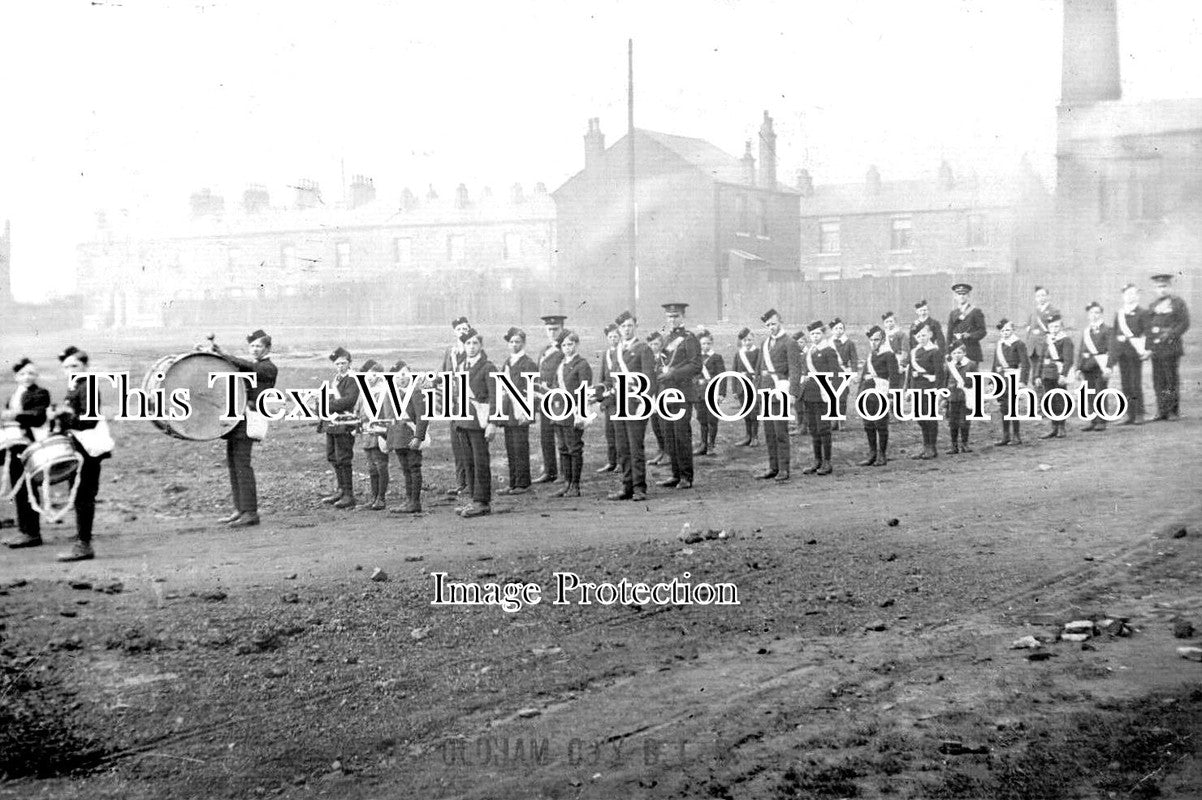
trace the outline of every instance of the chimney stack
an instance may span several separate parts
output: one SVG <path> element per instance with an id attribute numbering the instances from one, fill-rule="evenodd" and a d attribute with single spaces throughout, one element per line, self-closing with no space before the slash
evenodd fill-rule
<path id="1" fill-rule="evenodd" d="M 1115 101 L 1121 99 L 1120 68 L 1116 0 L 1064 0 L 1061 104 L 1065 106 L 1089 104 L 1101 101 Z"/>
<path id="2" fill-rule="evenodd" d="M 469 207 L 470 203 L 470 199 L 468 189 L 464 183 L 460 183 L 456 189 L 455 206 L 458 209 L 465 209 Z"/>
<path id="3" fill-rule="evenodd" d="M 405 187 L 402 192 L 400 201 L 401 209 L 405 211 L 410 211 L 416 208 L 418 204 L 418 199 L 408 187 Z"/>
<path id="4" fill-rule="evenodd" d="M 246 214 L 255 214 L 268 207 L 270 200 L 269 194 L 266 188 L 261 185 L 255 184 L 250 186 L 244 191 L 242 201 L 244 210 Z"/>
<path id="5" fill-rule="evenodd" d="M 940 188 L 946 191 L 953 189 L 955 185 L 955 179 L 951 167 L 947 161 L 943 160 L 940 165 L 938 173 L 938 180 Z"/>
<path id="6" fill-rule="evenodd" d="M 870 194 L 879 194 L 881 189 L 881 176 L 879 170 L 876 165 L 870 165 L 866 175 L 865 184 L 866 182 L 866 191 Z"/>
<path id="7" fill-rule="evenodd" d="M 515 205 L 524 203 L 525 201 L 524 193 L 522 185 L 519 182 L 512 185 L 510 192 L 510 202 Z"/>
<path id="8" fill-rule="evenodd" d="M 600 166 L 604 158 L 605 146 L 605 137 L 601 131 L 599 118 L 589 118 L 588 123 L 588 132 L 584 135 L 585 151 L 585 170 L 591 172 Z"/>
<path id="9" fill-rule="evenodd" d="M 773 129 L 773 121 L 766 109 L 763 114 L 763 122 L 760 130 L 759 151 L 760 164 L 759 171 L 759 185 L 769 189 L 776 189 L 776 135 Z"/>
<path id="10" fill-rule="evenodd" d="M 797 171 L 796 180 L 796 189 L 805 197 L 812 197 L 814 193 L 814 188 L 812 176 L 806 169 L 801 169 Z"/>
<path id="11" fill-rule="evenodd" d="M 296 200 L 296 204 L 299 209 L 306 209 L 313 208 L 322 204 L 319 183 L 310 179 L 301 179 L 296 187 L 297 191 Z"/>
<path id="12" fill-rule="evenodd" d="M 742 158 L 743 180 L 747 185 L 754 186 L 756 183 L 755 159 L 752 153 L 752 144 L 750 138 L 745 145 L 745 152 Z"/>
<path id="13" fill-rule="evenodd" d="M 213 194 L 210 188 L 207 187 L 191 195 L 192 218 L 199 218 L 207 216 L 220 216 L 224 211 L 224 198 Z"/>
<path id="14" fill-rule="evenodd" d="M 360 174 L 353 177 L 350 187 L 350 195 L 349 202 L 352 209 L 358 208 L 373 202 L 376 198 L 376 193 L 373 180 Z"/>

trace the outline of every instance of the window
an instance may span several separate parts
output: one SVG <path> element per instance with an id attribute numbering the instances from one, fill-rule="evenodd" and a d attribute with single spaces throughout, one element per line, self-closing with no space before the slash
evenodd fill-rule
<path id="1" fill-rule="evenodd" d="M 465 258 L 464 251 L 464 235 L 453 234 L 448 236 L 447 241 L 447 260 L 453 263 L 463 263 Z"/>
<path id="2" fill-rule="evenodd" d="M 745 234 L 749 232 L 747 205 L 747 195 L 740 194 L 735 196 L 735 206 L 736 232 Z"/>
<path id="3" fill-rule="evenodd" d="M 908 251 L 912 249 L 912 217 L 897 217 L 892 220 L 891 231 L 890 249 L 896 251 Z"/>
<path id="4" fill-rule="evenodd" d="M 345 270 L 350 268 L 351 264 L 351 249 L 350 242 L 346 241 L 341 241 L 336 244 L 336 268 L 340 270 Z"/>
<path id="5" fill-rule="evenodd" d="M 837 219 L 819 222 L 819 247 L 818 252 L 821 254 L 835 254 L 839 253 L 841 248 L 840 241 L 840 223 Z"/>
<path id="6" fill-rule="evenodd" d="M 412 265 L 412 237 L 399 237 L 394 240 L 394 257 L 395 263 L 404 266 Z"/>
<path id="7" fill-rule="evenodd" d="M 1162 211 L 1160 199 L 1159 184 L 1153 176 L 1134 176 L 1129 180 L 1128 191 L 1128 218 L 1135 220 L 1146 220 L 1157 219 L 1162 215 Z"/>
<path id="8" fill-rule="evenodd" d="M 768 202 L 766 198 L 762 198 L 758 200 L 757 209 L 757 235 L 761 237 L 768 237 Z"/>
<path id="9" fill-rule="evenodd" d="M 289 244 L 281 246 L 281 265 L 286 272 L 294 272 L 297 268 L 297 262 L 296 249 L 294 245 Z"/>
<path id="10" fill-rule="evenodd" d="M 504 237 L 504 258 L 508 260 L 520 258 L 522 253 L 522 238 L 520 234 L 516 233 L 507 233 Z"/>
<path id="11" fill-rule="evenodd" d="M 967 247 L 971 248 L 984 247 L 988 246 L 988 235 L 985 216 L 981 214 L 969 214 L 967 218 Z"/>

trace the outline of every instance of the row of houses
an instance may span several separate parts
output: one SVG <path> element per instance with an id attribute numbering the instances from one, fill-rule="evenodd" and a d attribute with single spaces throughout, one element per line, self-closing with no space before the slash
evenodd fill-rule
<path id="1" fill-rule="evenodd" d="M 587 121 L 582 168 L 551 193 L 542 185 L 474 195 L 461 183 L 452 193 L 402 191 L 400 198 L 379 199 L 372 179 L 356 175 L 340 202 L 326 202 L 317 183 L 302 179 L 282 203 L 261 186 L 250 186 L 236 205 L 205 189 L 193 195 L 191 219 L 149 230 L 122 219 L 101 219 L 96 239 L 80 247 L 80 283 L 87 327 L 188 324 L 207 315 L 289 325 L 319 310 L 344 323 L 437 322 L 457 313 L 494 314 L 525 323 L 553 308 L 586 320 L 604 320 L 624 306 L 652 309 L 665 300 L 687 299 L 696 319 L 751 319 L 766 296 L 795 298 L 798 312 L 831 281 L 866 282 L 935 276 L 1012 276 L 1015 280 L 989 282 L 1021 291 L 1037 282 L 1051 285 L 1066 304 L 1115 296 L 1120 285 L 1152 271 L 1181 272 L 1188 295 L 1196 285 L 1183 265 L 1202 260 L 1202 100 L 1129 102 L 1121 99 L 1115 0 L 1065 0 L 1063 95 L 1058 110 L 1057 185 L 1053 195 L 1024 161 L 1008 174 L 980 178 L 942 162 L 924 180 L 888 180 L 873 166 L 856 184 L 824 184 L 802 169 L 790 185 L 778 180 L 774 123 L 767 110 L 739 158 L 703 139 L 636 128 L 607 147 L 599 118 Z M 872 309 L 848 308 L 848 315 L 870 321 Z M 839 296 L 878 296 L 852 290 Z"/>

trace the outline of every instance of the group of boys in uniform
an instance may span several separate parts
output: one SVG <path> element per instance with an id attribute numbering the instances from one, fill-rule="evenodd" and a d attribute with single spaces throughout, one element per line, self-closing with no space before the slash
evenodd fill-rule
<path id="1" fill-rule="evenodd" d="M 606 496 L 611 501 L 646 501 L 649 464 L 671 467 L 659 488 L 685 490 L 695 485 L 694 457 L 715 455 L 718 420 L 706 404 L 707 387 L 728 369 L 708 330 L 690 331 L 685 324 L 686 303 L 667 303 L 664 328 L 640 339 L 637 318 L 627 310 L 605 328 L 607 343 L 595 374 L 562 314 L 542 316 L 546 341 L 535 355 L 528 354 L 526 331 L 511 327 L 502 338 L 508 352 L 498 367 L 485 353 L 483 337 L 464 316 L 451 321 L 456 338 L 443 354 L 442 372 L 466 374 L 468 409 L 451 408 L 456 419 L 448 424 L 457 483 L 447 494 L 464 499 L 455 512 L 467 519 L 492 513 L 491 441 L 502 431 L 508 474 L 500 495 L 522 495 L 536 484 L 563 482 L 553 497 L 580 497 L 585 431 L 590 415 L 553 408 L 553 390 L 590 389 L 605 435 L 607 458 L 599 472 L 618 472 L 620 485 Z M 863 389 L 948 389 L 945 412 L 952 441 L 947 453 L 971 452 L 966 392 L 967 376 L 983 367 L 984 312 L 972 304 L 970 284 L 954 284 L 956 304 L 943 328 L 921 299 L 907 333 L 890 311 L 866 332 L 867 348 L 862 360 L 841 319 L 812 322 L 791 336 L 775 308 L 762 314 L 763 342 L 744 327 L 728 368 L 746 377 L 756 390 L 781 390 L 750 406 L 737 447 L 767 446 L 767 469 L 756 477 L 781 483 L 791 478 L 790 423 L 811 437 L 812 461 L 802 475 L 832 474 L 832 426 L 819 376 L 826 375 L 835 387 L 842 375 Z M 1116 367 L 1129 408 L 1125 424 L 1143 423 L 1142 366 L 1151 360 L 1158 421 L 1179 417 L 1179 363 L 1190 322 L 1185 301 L 1171 293 L 1171 275 L 1153 275 L 1157 296 L 1147 308 L 1139 305 L 1139 288 L 1130 283 L 1122 289 L 1122 304 L 1108 325 L 1102 305 L 1092 301 L 1078 343 L 1063 330 L 1063 320 L 1043 287 L 1035 287 L 1035 306 L 1020 337 L 1016 323 L 1001 319 L 989 369 L 1041 394 L 1077 379 L 1096 392 L 1106 388 Z M 387 369 L 373 358 L 362 364 L 371 403 L 351 373 L 351 353 L 340 346 L 328 356 L 334 367 L 330 416 L 319 423 L 338 488 L 321 501 L 341 510 L 356 506 L 352 459 L 357 433 L 368 461 L 372 510 L 385 510 L 389 482 L 389 452 L 395 452 L 405 480 L 405 503 L 389 510 L 400 515 L 422 512 L 422 463 L 431 424 L 422 391 L 413 391 L 404 409 L 393 409 L 384 373 L 393 373 L 402 390 L 421 378 L 401 359 Z M 59 409 L 49 414 L 49 393 L 36 385 L 36 366 L 24 358 L 13 367 L 17 385 L 2 413 L 4 422 L 20 428 L 27 443 L 51 420 L 63 430 L 86 429 L 82 383 L 73 384 Z M 248 414 L 225 437 L 234 511 L 221 522 L 235 528 L 260 524 L 251 454 L 256 439 Z M 212 342 L 208 347 L 258 379 L 247 395 L 249 411 L 260 392 L 275 386 L 278 370 L 270 358 L 272 337 L 258 329 L 247 337 L 248 357 L 234 356 Z M 85 457 L 76 502 L 78 541 L 62 560 L 92 558 L 91 532 L 101 457 Z M 616 375 L 641 375 L 649 397 L 674 388 L 683 399 L 673 413 L 638 415 L 639 395 L 631 394 L 624 414 L 617 413 Z M 859 466 L 887 465 L 890 423 L 899 409 L 884 409 L 871 397 L 863 424 L 869 453 Z M 14 493 L 21 535 L 5 543 L 12 548 L 41 545 L 39 522 L 23 486 Z M 497 397 L 492 373 L 503 370 L 520 390 L 527 375 L 535 375 L 536 406 L 530 415 L 510 396 Z M 938 422 L 919 421 L 923 445 L 913 459 L 937 458 Z M 66 374 L 87 371 L 88 355 L 71 346 L 59 356 Z M 1022 444 L 1020 423 L 1003 420 L 1000 446 Z M 720 404 L 731 392 L 742 407 L 747 389 L 741 380 L 713 392 Z M 11 485 L 21 478 L 21 446 L 6 450 Z M 530 434 L 537 427 L 543 471 L 532 479 Z M 1106 429 L 1094 406 L 1085 409 L 1086 432 Z M 661 453 L 647 460 L 646 429 L 652 428 Z M 1043 439 L 1066 436 L 1066 423 L 1053 421 Z M 694 449 L 691 417 L 698 416 L 700 441 Z M 840 398 L 839 411 L 846 414 L 850 390 Z"/>

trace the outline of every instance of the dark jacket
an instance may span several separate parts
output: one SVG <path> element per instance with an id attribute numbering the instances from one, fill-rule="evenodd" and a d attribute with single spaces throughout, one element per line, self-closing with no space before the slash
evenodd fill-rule
<path id="1" fill-rule="evenodd" d="M 1103 322 L 1096 331 L 1087 325 L 1082 331 L 1081 345 L 1077 354 L 1076 369 L 1084 373 L 1091 373 L 1101 371 L 1103 362 L 1106 367 L 1110 367 L 1109 356 L 1109 346 L 1113 331 Z M 1086 336 L 1087 332 L 1097 352 L 1097 358 L 1086 344 Z"/>
<path id="2" fill-rule="evenodd" d="M 757 388 L 775 388 L 775 380 L 788 380 L 789 385 L 788 393 L 794 397 L 801 397 L 801 382 L 805 369 L 802 359 L 802 351 L 796 340 L 786 333 L 782 331 L 776 339 L 768 338 L 758 350 L 758 359 L 757 364 L 761 373 Z M 773 370 L 767 370 L 769 359 Z"/>
<path id="3" fill-rule="evenodd" d="M 515 362 L 511 362 L 508 357 L 501 365 L 499 370 L 505 373 L 525 397 L 526 383 L 523 374 L 533 373 L 531 380 L 536 380 L 539 372 L 538 365 L 528 356 L 524 354 Z M 531 419 L 519 420 L 514 413 L 516 403 L 507 395 L 500 398 L 499 411 L 506 418 L 497 424 L 508 427 L 514 427 L 527 426 L 531 424 Z M 537 414 L 537 399 L 534 410 Z"/>
<path id="4" fill-rule="evenodd" d="M 481 353 L 474 364 L 467 369 L 468 379 L 469 396 L 474 403 L 486 403 L 489 407 L 489 418 L 496 414 L 497 408 L 497 399 L 494 389 L 494 380 L 492 376 L 497 368 Z M 473 407 L 466 412 L 472 416 L 470 420 L 455 420 L 453 426 L 471 430 L 482 430 L 486 426 L 481 425 Z"/>
<path id="5" fill-rule="evenodd" d="M 1112 337 L 1108 351 L 1115 360 L 1124 357 L 1139 357 L 1141 353 L 1130 340 L 1130 337 L 1139 338 L 1146 336 L 1148 324 L 1148 311 L 1137 305 L 1132 311 L 1126 312 L 1121 309 L 1116 312 L 1112 329 Z M 1131 333 L 1129 338 L 1120 323 L 1120 315 Z"/>
<path id="6" fill-rule="evenodd" d="M 586 358 L 577 353 L 569 360 L 563 358 L 557 370 L 553 387 L 565 390 L 575 397 L 580 386 L 591 384 L 593 376 L 592 369 Z M 553 424 L 569 427 L 574 426 L 578 420 L 573 415 L 557 422 Z M 579 409 L 580 413 L 584 413 L 585 409 Z"/>
<path id="7" fill-rule="evenodd" d="M 1016 337 L 1010 344 L 1000 341 L 994 349 L 994 355 L 992 365 L 992 372 L 999 374 L 1004 374 L 1007 368 L 1019 370 L 1019 384 L 1026 384 L 1030 382 L 1031 364 L 1025 343 Z M 1004 359 L 1005 364 L 999 357 L 999 349 Z"/>
<path id="8" fill-rule="evenodd" d="M 406 420 L 402 420 L 394 411 L 391 399 L 385 400 L 378 418 L 392 422 L 387 428 L 386 441 L 388 448 L 394 450 L 409 449 L 409 442 L 415 438 L 422 442 L 426 437 L 429 424 L 426 413 L 425 399 L 420 387 L 413 390 L 405 411 Z M 398 396 L 403 397 L 403 392 L 398 385 Z"/>
<path id="9" fill-rule="evenodd" d="M 911 352 L 910 363 L 910 387 L 914 389 L 923 390 L 942 387 L 944 383 L 944 359 L 941 351 L 936 345 L 928 348 L 915 347 Z"/>
<path id="10" fill-rule="evenodd" d="M 701 372 L 702 364 L 699 342 L 693 333 L 682 327 L 678 327 L 667 335 L 662 354 L 665 366 L 661 372 L 659 382 L 660 390 L 674 388 L 680 390 L 686 402 L 696 402 L 699 394 L 694 378 Z"/>
<path id="11" fill-rule="evenodd" d="M 32 429 L 44 426 L 47 419 L 47 410 L 50 404 L 50 395 L 47 389 L 39 387 L 36 383 L 30 385 L 25 391 L 21 399 L 21 408 L 16 415 L 15 421 L 21 428 L 26 438 L 30 441 L 34 441 Z M 5 408 L 9 407 L 6 402 Z"/>
<path id="12" fill-rule="evenodd" d="M 834 348 L 827 343 L 816 346 L 812 346 L 806 350 L 802 357 L 803 370 L 805 378 L 801 388 L 801 400 L 806 403 L 823 403 L 827 402 L 827 396 L 822 389 L 815 375 L 822 374 L 828 374 L 831 387 L 836 388 L 838 384 L 837 376 L 840 371 L 839 358 Z"/>
<path id="13" fill-rule="evenodd" d="M 1170 295 L 1153 301 L 1149 308 L 1147 348 L 1156 356 L 1161 357 L 1181 356 L 1183 352 L 1182 338 L 1190 325 L 1189 313 L 1185 302 L 1177 296 Z"/>
<path id="14" fill-rule="evenodd" d="M 984 314 L 982 310 L 974 306 L 964 315 L 959 308 L 950 311 L 947 330 L 948 349 L 960 342 L 964 342 L 967 359 L 979 363 L 983 358 L 981 343 L 987 332 Z"/>

